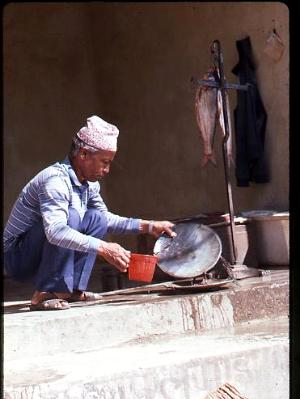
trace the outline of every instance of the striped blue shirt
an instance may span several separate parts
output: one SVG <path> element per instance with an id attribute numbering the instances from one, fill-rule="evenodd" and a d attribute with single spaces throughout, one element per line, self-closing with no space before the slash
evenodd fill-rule
<path id="1" fill-rule="evenodd" d="M 109 212 L 100 194 L 100 186 L 99 182 L 88 182 L 80 183 L 67 157 L 63 162 L 57 162 L 41 171 L 24 187 L 14 205 L 4 230 L 3 240 L 4 242 L 4 252 L 6 252 L 17 239 L 21 235 L 27 231 L 38 221 L 42 218 L 46 237 L 50 243 L 56 245 L 78 251 L 90 253 L 96 253 L 101 244 L 101 240 L 91 236 L 83 234 L 69 227 L 67 223 L 68 219 L 68 211 L 69 207 L 75 208 L 79 213 L 82 219 L 87 209 L 91 208 L 95 208 L 106 215 L 108 222 L 108 233 L 138 233 L 140 225 L 141 219 L 123 217 Z"/>

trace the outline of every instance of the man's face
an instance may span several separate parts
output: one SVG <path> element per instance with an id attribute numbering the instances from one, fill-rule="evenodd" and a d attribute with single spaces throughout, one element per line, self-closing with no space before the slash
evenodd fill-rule
<path id="1" fill-rule="evenodd" d="M 80 172 L 81 176 L 80 177 L 86 180 L 93 182 L 97 181 L 103 178 L 107 174 L 109 173 L 111 163 L 115 156 L 116 152 L 112 151 L 100 150 L 94 153 L 88 151 L 81 148 L 79 153 L 80 167 Z"/>

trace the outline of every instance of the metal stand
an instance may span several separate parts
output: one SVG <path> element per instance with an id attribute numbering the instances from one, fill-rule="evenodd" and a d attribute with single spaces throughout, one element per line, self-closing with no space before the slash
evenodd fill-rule
<path id="1" fill-rule="evenodd" d="M 214 64 L 217 70 L 219 77 L 219 82 L 215 82 L 204 80 L 193 79 L 194 83 L 204 86 L 217 87 L 221 92 L 223 113 L 224 117 L 225 135 L 223 141 L 223 153 L 224 169 L 226 184 L 226 188 L 230 222 L 230 249 L 233 261 L 230 265 L 231 267 L 231 273 L 234 278 L 239 279 L 250 277 L 261 276 L 261 270 L 254 268 L 250 268 L 245 265 L 237 264 L 237 255 L 235 240 L 235 232 L 234 211 L 231 186 L 228 173 L 229 167 L 227 147 L 227 142 L 229 135 L 229 112 L 226 101 L 226 89 L 244 90 L 248 90 L 249 85 L 230 84 L 226 83 L 223 64 L 223 56 L 221 50 L 220 42 L 218 40 L 214 40 L 211 51 L 214 59 Z"/>

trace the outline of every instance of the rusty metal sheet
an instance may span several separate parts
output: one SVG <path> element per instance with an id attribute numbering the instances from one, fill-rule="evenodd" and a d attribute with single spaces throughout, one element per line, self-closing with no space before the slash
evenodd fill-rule
<path id="1" fill-rule="evenodd" d="M 77 307 L 90 306 L 104 304 L 110 304 L 114 305 L 146 302 L 157 299 L 160 295 L 167 294 L 185 293 L 196 292 L 203 292 L 225 287 L 229 284 L 235 282 L 231 279 L 206 279 L 193 278 L 189 279 L 186 279 L 161 283 L 138 287 L 102 293 L 102 297 L 94 301 L 86 302 L 78 302 L 70 304 L 73 307 Z"/>
<path id="2" fill-rule="evenodd" d="M 183 291 L 196 291 L 201 292 L 205 291 L 212 290 L 215 288 L 223 287 L 229 284 L 234 282 L 234 280 L 229 278 L 230 279 L 205 279 L 199 284 L 191 282 L 189 284 L 185 283 L 182 283 L 180 280 L 171 284 L 168 289 L 174 291 L 178 290 Z"/>

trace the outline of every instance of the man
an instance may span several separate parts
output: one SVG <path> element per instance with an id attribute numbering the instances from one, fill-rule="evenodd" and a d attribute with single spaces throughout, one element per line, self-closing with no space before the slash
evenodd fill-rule
<path id="1" fill-rule="evenodd" d="M 156 237 L 165 232 L 171 236 L 177 235 L 172 230 L 173 224 L 168 221 L 151 221 L 119 216 L 109 212 L 100 194 L 99 180 L 109 173 L 110 166 L 116 154 L 119 129 L 95 115 L 87 119 L 86 125 L 74 136 L 69 154 L 63 162 L 57 162 L 38 173 L 23 189 L 14 205 L 4 230 L 4 259 L 6 272 L 11 278 L 21 281 L 32 280 L 36 289 L 31 300 L 30 310 L 60 310 L 70 308 L 69 302 L 95 300 L 99 295 L 85 291 L 97 256 L 102 257 L 121 272 L 126 272 L 130 259 L 130 252 L 118 244 L 102 240 L 107 232 L 118 234 L 135 233 L 149 233 Z"/>

